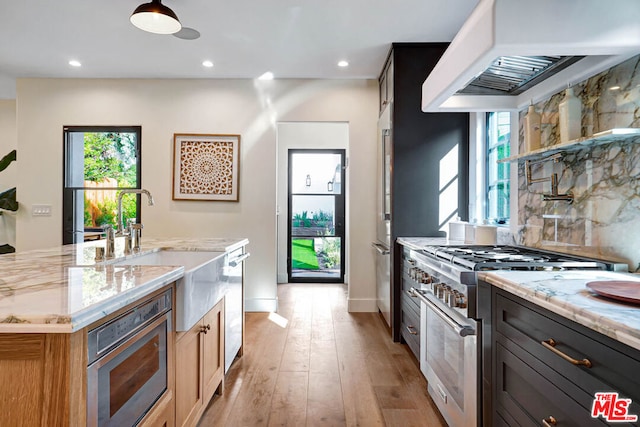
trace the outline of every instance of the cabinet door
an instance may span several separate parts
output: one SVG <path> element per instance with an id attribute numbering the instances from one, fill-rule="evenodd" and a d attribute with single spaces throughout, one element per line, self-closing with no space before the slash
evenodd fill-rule
<path id="1" fill-rule="evenodd" d="M 393 102 L 394 92 L 394 71 L 393 56 L 390 56 L 389 63 L 387 67 L 386 76 L 386 95 L 387 93 L 386 99 L 387 103 Z"/>
<path id="2" fill-rule="evenodd" d="M 175 421 L 174 403 L 172 397 L 173 395 L 169 390 L 158 400 L 151 411 L 145 415 L 138 425 L 138 427 L 174 427 Z"/>
<path id="3" fill-rule="evenodd" d="M 385 71 L 380 78 L 379 83 L 379 110 L 381 113 L 384 109 L 388 101 L 387 100 L 387 88 L 386 73 L 386 69 Z"/>
<path id="4" fill-rule="evenodd" d="M 223 332 L 224 328 L 224 297 L 216 306 L 203 317 L 203 332 L 206 331 L 203 335 L 203 369 L 202 373 L 203 377 L 203 403 L 206 405 L 218 387 L 222 383 L 224 374 L 224 336 Z"/>
<path id="5" fill-rule="evenodd" d="M 191 329 L 177 337 L 176 350 L 176 394 L 175 398 L 176 404 L 176 426 L 194 425 L 202 404 L 201 362 L 202 346 L 202 341 L 201 334 L 202 322 L 198 322 Z"/>

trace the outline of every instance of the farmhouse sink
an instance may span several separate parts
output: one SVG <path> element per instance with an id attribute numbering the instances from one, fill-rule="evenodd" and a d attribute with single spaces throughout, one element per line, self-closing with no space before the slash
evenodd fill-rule
<path id="1" fill-rule="evenodd" d="M 225 252 L 160 250 L 161 251 L 144 254 L 113 263 L 112 265 L 121 266 L 161 265 L 176 266 L 184 266 L 184 276 L 177 281 L 176 292 L 176 303 L 175 310 L 176 320 L 175 331 L 187 331 L 194 325 L 223 297 L 226 290 L 227 282 L 224 275 L 225 258 Z"/>

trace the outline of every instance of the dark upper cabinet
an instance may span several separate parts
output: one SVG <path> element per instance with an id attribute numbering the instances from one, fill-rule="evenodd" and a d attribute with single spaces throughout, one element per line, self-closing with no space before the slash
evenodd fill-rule
<path id="1" fill-rule="evenodd" d="M 394 43 L 380 76 L 380 111 L 390 102 L 392 127 L 392 147 L 391 243 L 398 237 L 444 236 L 440 229 L 448 218 L 457 216 L 468 219 L 468 159 L 469 113 L 425 113 L 421 111 L 422 84 L 447 48 L 448 43 Z M 392 254 L 392 329 L 394 340 L 401 340 L 401 282 L 399 253 L 395 250 Z M 446 182 L 441 182 L 441 177 L 446 177 Z"/>

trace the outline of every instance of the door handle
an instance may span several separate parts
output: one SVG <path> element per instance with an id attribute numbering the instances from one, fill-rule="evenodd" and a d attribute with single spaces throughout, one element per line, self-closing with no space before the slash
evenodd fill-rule
<path id="1" fill-rule="evenodd" d="M 372 243 L 372 247 L 373 247 L 377 250 L 379 254 L 384 255 L 389 255 L 390 253 L 390 251 L 383 246 L 377 243 Z"/>

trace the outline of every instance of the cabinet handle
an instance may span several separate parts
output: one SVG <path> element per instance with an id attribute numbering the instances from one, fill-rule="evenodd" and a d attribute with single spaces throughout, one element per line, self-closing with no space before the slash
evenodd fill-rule
<path id="1" fill-rule="evenodd" d="M 418 331 L 417 333 L 414 329 L 415 327 L 411 325 L 409 325 L 406 327 L 410 334 L 414 335 L 418 335 Z"/>
<path id="2" fill-rule="evenodd" d="M 418 296 L 412 289 L 404 291 L 408 294 L 408 296 L 415 298 L 419 297 Z"/>
<path id="3" fill-rule="evenodd" d="M 550 416 L 542 420 L 542 423 L 544 427 L 551 427 L 557 425 L 557 420 L 552 416 Z"/>
<path id="4" fill-rule="evenodd" d="M 578 360 L 571 357 L 556 348 L 555 349 L 556 341 L 551 338 L 540 342 L 543 346 L 572 364 L 577 366 L 580 365 L 590 368 L 592 367 L 592 363 L 587 359 Z"/>
<path id="5" fill-rule="evenodd" d="M 211 329 L 210 324 L 205 325 L 207 326 L 201 326 L 200 331 L 201 332 L 205 334 L 207 334 L 209 329 Z"/>

